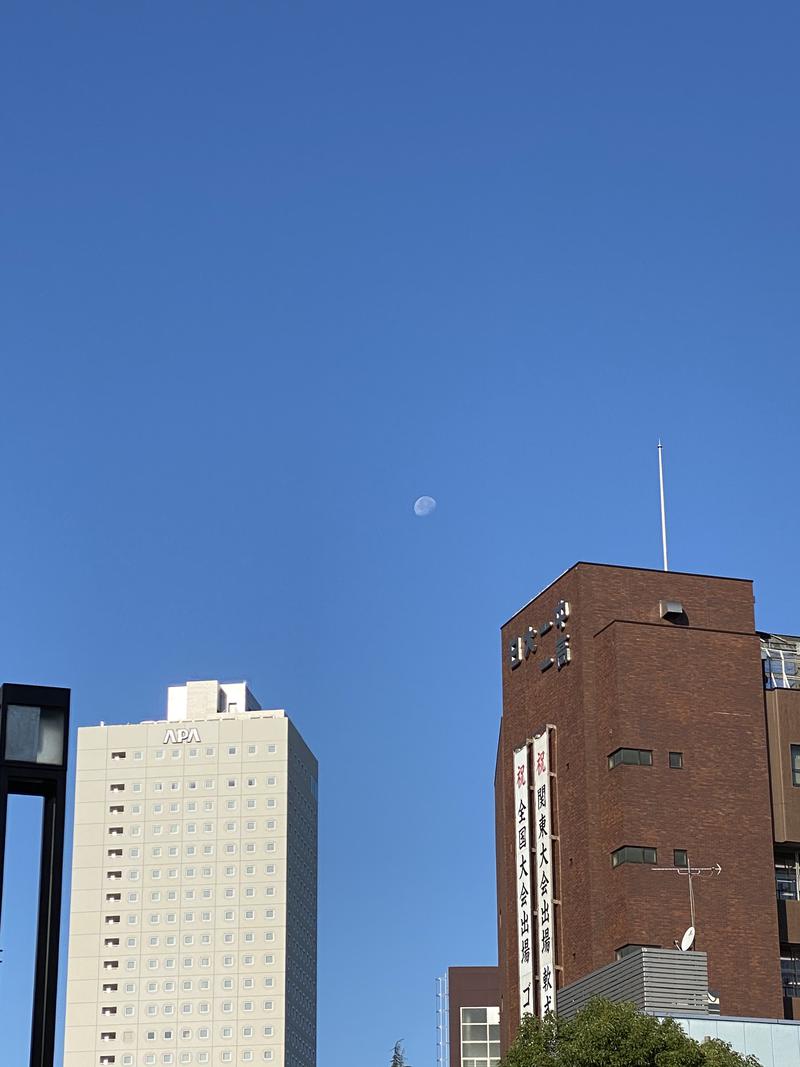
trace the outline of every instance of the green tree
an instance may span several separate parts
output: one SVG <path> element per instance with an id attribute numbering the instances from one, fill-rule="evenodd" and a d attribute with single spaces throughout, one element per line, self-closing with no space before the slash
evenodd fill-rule
<path id="1" fill-rule="evenodd" d="M 402 1040 L 398 1040 L 395 1044 L 393 1051 L 390 1067 L 408 1067 L 403 1047 Z M 720 1067 L 727 1067 L 724 1064 Z"/>
<path id="2" fill-rule="evenodd" d="M 638 1011 L 633 1005 L 596 999 L 570 1020 L 550 1015 L 542 1021 L 527 1015 L 514 1043 L 502 1061 L 502 1067 L 762 1067 L 756 1057 L 739 1055 L 725 1042 L 710 1039 L 700 1043 L 689 1037 L 673 1019 L 661 1021 Z"/>

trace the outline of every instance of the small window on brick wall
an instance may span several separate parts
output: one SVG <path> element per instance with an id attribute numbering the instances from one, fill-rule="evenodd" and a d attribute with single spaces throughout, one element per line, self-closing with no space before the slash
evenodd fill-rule
<path id="1" fill-rule="evenodd" d="M 612 752 L 608 757 L 608 765 L 610 770 L 620 764 L 650 766 L 653 762 L 653 757 L 652 750 L 645 750 L 626 748 L 620 748 Z"/>
<path id="2" fill-rule="evenodd" d="M 683 769 L 683 753 L 679 751 L 670 751 L 669 756 L 669 767 L 672 769 Z"/>
<path id="3" fill-rule="evenodd" d="M 616 867 L 623 864 L 655 864 L 657 861 L 657 851 L 655 848 L 643 846 L 624 846 L 614 851 L 611 855 L 612 866 Z"/>

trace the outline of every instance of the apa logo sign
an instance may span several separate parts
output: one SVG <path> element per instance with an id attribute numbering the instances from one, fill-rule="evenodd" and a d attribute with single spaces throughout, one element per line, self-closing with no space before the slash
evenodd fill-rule
<path id="1" fill-rule="evenodd" d="M 163 743 L 166 744 L 173 744 L 187 742 L 191 742 L 200 743 L 199 728 L 181 728 L 179 729 L 170 729 L 166 732 Z"/>

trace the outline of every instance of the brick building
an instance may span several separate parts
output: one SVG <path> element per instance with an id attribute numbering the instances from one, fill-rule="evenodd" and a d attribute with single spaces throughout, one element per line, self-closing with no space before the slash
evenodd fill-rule
<path id="1" fill-rule="evenodd" d="M 498 968 L 494 966 L 473 966 L 469 967 L 449 967 L 447 974 L 448 1010 L 448 1067 L 498 1067 L 500 1058 L 499 1015 L 500 994 Z"/>
<path id="2" fill-rule="evenodd" d="M 686 866 L 705 869 L 693 878 L 696 949 L 708 955 L 708 981 L 725 1016 L 794 1017 L 800 986 L 800 791 L 800 686 L 800 641 L 757 632 L 751 581 L 578 562 L 502 626 L 503 709 L 495 781 L 501 1034 L 503 1052 L 514 1037 L 522 1010 L 537 1011 L 543 999 L 643 945 L 671 949 L 691 922 Z"/>

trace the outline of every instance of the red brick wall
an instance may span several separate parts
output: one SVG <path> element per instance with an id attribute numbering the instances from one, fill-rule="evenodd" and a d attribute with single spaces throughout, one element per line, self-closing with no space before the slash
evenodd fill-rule
<path id="1" fill-rule="evenodd" d="M 565 985 L 614 959 L 614 949 L 629 942 L 670 946 L 690 923 L 686 876 L 651 871 L 650 866 L 626 865 L 612 870 L 610 852 L 624 844 L 656 846 L 659 866 L 672 866 L 672 849 L 687 848 L 693 865 L 722 865 L 721 877 L 695 880 L 699 948 L 709 952 L 710 987 L 720 991 L 722 1013 L 781 1018 L 783 1011 L 779 976 L 777 919 L 772 866 L 772 834 L 763 697 L 758 642 L 754 629 L 752 589 L 750 582 L 578 563 L 502 628 L 503 668 L 503 711 L 496 788 L 498 879 L 498 930 L 504 1050 L 513 1038 L 518 1017 L 513 800 L 509 768 L 513 750 L 549 723 L 556 727 L 554 750 L 558 887 L 559 985 Z M 554 653 L 556 630 L 541 638 L 539 650 L 512 672 L 507 651 L 511 638 L 550 619 L 561 598 L 570 601 L 571 664 L 540 673 L 539 660 Z M 653 749 L 653 767 L 620 766 L 608 771 L 607 754 L 619 747 Z M 659 619 L 658 602 L 664 598 L 683 602 L 689 626 L 677 626 Z M 669 770 L 668 751 L 684 752 L 684 770 Z"/>

